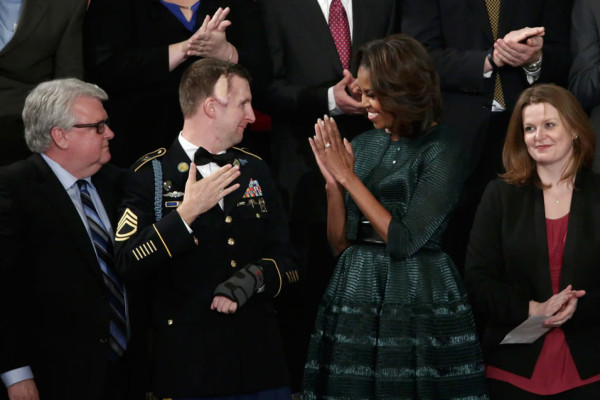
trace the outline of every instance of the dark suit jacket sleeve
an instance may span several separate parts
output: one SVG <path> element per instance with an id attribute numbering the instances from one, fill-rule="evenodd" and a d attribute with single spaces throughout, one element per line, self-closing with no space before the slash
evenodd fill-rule
<path id="1" fill-rule="evenodd" d="M 543 7 L 540 26 L 545 27 L 544 45 L 542 50 L 543 54 L 543 61 L 541 74 L 537 82 L 554 83 L 565 86 L 567 85 L 567 78 L 571 60 L 567 55 L 570 54 L 570 45 L 569 41 L 571 28 L 570 17 L 573 4 L 573 0 L 546 0 Z"/>
<path id="2" fill-rule="evenodd" d="M 510 325 L 516 325 L 528 318 L 529 301 L 532 297 L 520 282 L 504 279 L 504 261 L 502 244 L 503 240 L 502 231 L 505 204 L 502 200 L 502 193 L 508 186 L 499 181 L 493 181 L 487 187 L 477 211 L 471 232 L 466 261 L 465 277 L 471 300 L 475 308 L 479 309 L 494 323 Z"/>
<path id="3" fill-rule="evenodd" d="M 55 66 L 54 71 L 54 78 L 73 77 L 83 79 L 83 43 L 82 34 L 83 25 L 87 4 L 87 0 L 76 0 L 73 9 L 71 16 L 66 29 L 57 45 L 56 52 L 54 59 Z"/>
<path id="4" fill-rule="evenodd" d="M 571 38 L 573 61 L 570 72 L 569 81 L 569 88 L 585 108 L 592 108 L 600 103 L 600 4 L 592 0 L 576 0 L 573 10 Z"/>
<path id="5" fill-rule="evenodd" d="M 472 92 L 481 93 L 485 91 L 485 82 L 483 76 L 483 68 L 487 50 L 466 50 L 450 47 L 445 43 L 442 18 L 449 18 L 443 15 L 440 9 L 440 0 L 404 0 L 402 8 L 402 20 L 401 24 L 403 32 L 415 38 L 427 48 L 434 59 L 441 81 L 442 90 L 447 91 Z M 454 29 L 461 29 L 457 25 Z"/>
<path id="6" fill-rule="evenodd" d="M 334 84 L 315 87 L 291 83 L 288 79 L 288 71 L 286 71 L 285 46 L 280 28 L 281 22 L 280 17 L 276 12 L 276 7 L 272 7 L 269 0 L 261 0 L 259 3 L 262 8 L 261 12 L 263 16 L 269 49 L 273 64 L 273 78 L 267 90 L 269 108 L 273 114 L 287 114 L 292 118 L 298 118 L 304 114 L 313 115 L 322 115 L 329 112 L 327 94 L 328 88 Z M 296 40 L 306 40 L 301 37 Z"/>
<path id="7" fill-rule="evenodd" d="M 263 186 L 263 193 L 268 195 L 269 212 L 268 225 L 265 230 L 264 242 L 265 254 L 257 262 L 263 269 L 265 284 L 265 295 L 269 297 L 276 297 L 290 285 L 298 282 L 300 278 L 296 262 L 296 256 L 290 241 L 287 218 L 278 194 L 276 187 L 266 164 L 261 161 L 259 168 L 259 175 L 266 177 L 260 181 Z"/>
<path id="8" fill-rule="evenodd" d="M 27 333 L 19 330 L 28 314 L 26 289 L 21 282 L 26 282 L 25 269 L 22 264 L 25 255 L 28 250 L 24 247 L 27 242 L 25 231 L 26 227 L 19 222 L 18 202 L 11 191 L 5 175 L 0 175 L 0 252 L 2 260 L 0 264 L 0 301 L 3 305 L 3 315 L 0 327 L 0 374 L 30 364 L 27 352 Z"/>

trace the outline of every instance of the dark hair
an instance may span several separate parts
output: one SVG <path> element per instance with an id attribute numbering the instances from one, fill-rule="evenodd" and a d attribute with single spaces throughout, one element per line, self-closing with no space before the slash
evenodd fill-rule
<path id="1" fill-rule="evenodd" d="M 228 83 L 228 92 L 232 76 L 238 76 L 250 82 L 251 76 L 248 70 L 241 65 L 215 59 L 211 58 L 204 58 L 193 63 L 183 74 L 179 87 L 179 98 L 180 104 L 184 117 L 192 116 L 195 113 L 200 102 L 213 94 L 215 85 L 221 76 L 226 76 Z"/>
<path id="2" fill-rule="evenodd" d="M 401 136 L 415 136 L 422 133 L 438 120 L 441 113 L 442 107 L 439 78 L 432 59 L 422 45 L 414 39 L 404 34 L 395 34 L 385 38 L 369 42 L 360 49 L 357 55 L 359 66 L 369 71 L 373 91 L 384 110 L 395 117 L 390 131 Z"/>
<path id="3" fill-rule="evenodd" d="M 594 159 L 595 139 L 594 132 L 588 117 L 578 101 L 568 90 L 553 84 L 538 84 L 527 89 L 522 92 L 514 108 L 509 124 L 502 155 L 503 164 L 506 172 L 500 175 L 502 179 L 508 183 L 520 185 L 532 184 L 539 187 L 544 187 L 537 173 L 535 160 L 528 153 L 524 138 L 523 112 L 526 107 L 536 104 L 544 103 L 552 105 L 557 110 L 560 117 L 567 129 L 576 132 L 577 136 L 573 141 L 573 158 L 562 173 L 561 180 L 565 180 L 575 176 L 581 167 L 591 168 Z"/>

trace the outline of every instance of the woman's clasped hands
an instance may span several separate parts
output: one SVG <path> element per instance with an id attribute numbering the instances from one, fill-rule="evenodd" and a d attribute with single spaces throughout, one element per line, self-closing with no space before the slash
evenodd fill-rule
<path id="1" fill-rule="evenodd" d="M 231 22 L 226 19 L 230 11 L 229 7 L 224 9 L 219 8 L 212 17 L 209 15 L 206 16 L 201 27 L 188 39 L 186 55 L 189 56 L 210 57 L 226 61 L 237 62 L 237 52 L 235 48 L 226 38 L 226 28 L 230 26 Z"/>
<path id="2" fill-rule="evenodd" d="M 578 301 L 578 299 L 586 294 L 585 290 L 573 290 L 572 286 L 568 285 L 565 289 L 549 298 L 548 300 L 542 303 L 535 302 L 533 300 L 529 302 L 529 316 L 541 316 L 548 317 L 544 322 L 544 326 L 550 328 L 559 327 L 571 318 L 576 310 Z"/>
<path id="3" fill-rule="evenodd" d="M 318 165 L 325 179 L 327 184 L 339 184 L 343 185 L 354 173 L 354 155 L 351 144 L 347 140 L 342 138 L 334 120 L 325 115 L 323 119 L 318 119 L 315 125 L 315 137 L 309 138 L 309 142 L 316 159 Z"/>

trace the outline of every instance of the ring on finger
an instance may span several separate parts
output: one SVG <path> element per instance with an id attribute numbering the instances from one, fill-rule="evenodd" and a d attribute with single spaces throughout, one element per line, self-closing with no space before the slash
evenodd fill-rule
<path id="1" fill-rule="evenodd" d="M 331 144 L 329 143 L 327 143 L 323 146 L 326 148 L 327 148 L 331 147 Z"/>
<path id="2" fill-rule="evenodd" d="M 224 189 L 222 188 L 220 188 L 219 193 L 223 192 Z"/>

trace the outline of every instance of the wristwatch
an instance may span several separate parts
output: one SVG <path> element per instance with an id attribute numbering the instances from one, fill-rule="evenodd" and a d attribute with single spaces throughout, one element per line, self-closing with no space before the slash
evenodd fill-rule
<path id="1" fill-rule="evenodd" d="M 536 61 L 530 64 L 522 66 L 528 72 L 533 73 L 538 71 L 541 69 L 542 61 L 542 57 L 540 54 L 540 58 Z"/>
<path id="2" fill-rule="evenodd" d="M 492 70 L 495 71 L 499 68 L 495 62 L 494 63 L 493 54 L 493 47 L 488 53 L 486 56 L 489 62 L 492 67 Z"/>

